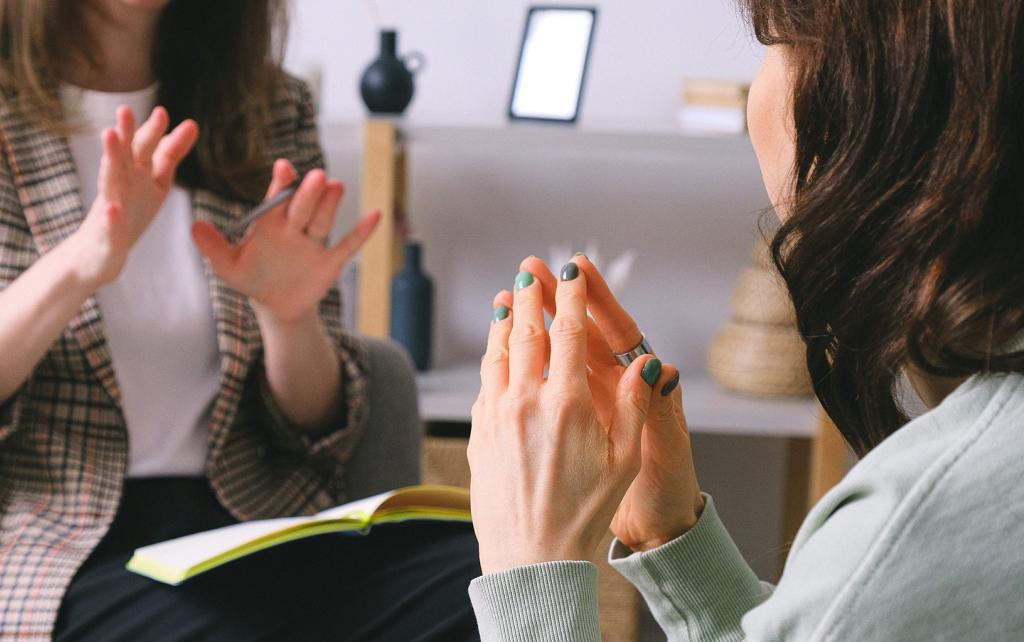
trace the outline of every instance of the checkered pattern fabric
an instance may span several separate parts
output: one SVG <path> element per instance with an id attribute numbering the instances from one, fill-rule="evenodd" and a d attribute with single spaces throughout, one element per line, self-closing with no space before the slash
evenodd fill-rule
<path id="1" fill-rule="evenodd" d="M 104 535 L 116 513 L 127 463 L 127 432 L 117 383 L 97 301 L 90 297 L 23 386 L 0 406 L 0 640 L 48 640 L 64 593 L 74 574 Z M 221 358 L 221 387 L 212 409 L 206 475 L 223 505 L 241 520 L 310 513 L 344 501 L 343 469 L 365 425 L 367 361 L 364 347 L 340 328 L 340 296 L 332 290 L 321 304 L 322 321 L 337 345 L 343 373 L 346 414 L 337 429 L 313 441 L 287 422 L 270 393 L 262 364 L 261 336 L 246 297 L 230 289 L 207 269 Z M 66 140 L 33 124 L 9 98 L 0 97 L 0 291 L 76 229 L 85 215 L 72 158 Z M 289 78 L 267 133 L 272 155 L 290 159 L 301 173 L 323 164 L 310 96 L 303 84 Z M 193 195 L 194 218 L 212 222 L 223 231 L 244 213 L 245 205 L 199 189 Z"/>

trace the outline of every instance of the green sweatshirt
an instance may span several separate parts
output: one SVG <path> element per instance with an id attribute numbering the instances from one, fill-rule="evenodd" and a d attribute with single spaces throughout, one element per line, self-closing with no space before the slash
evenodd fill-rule
<path id="1" fill-rule="evenodd" d="M 694 529 L 652 552 L 633 553 L 616 541 L 610 553 L 611 565 L 638 588 L 669 640 L 1024 640 L 1024 375 L 973 376 L 935 408 L 906 425 L 863 458 L 811 511 L 792 545 L 781 581 L 776 587 L 760 582 L 746 563 L 720 521 L 711 498 Z M 596 567 L 588 562 L 566 561 L 523 567 L 474 579 L 470 592 L 483 640 L 600 640 L 596 594 Z"/>

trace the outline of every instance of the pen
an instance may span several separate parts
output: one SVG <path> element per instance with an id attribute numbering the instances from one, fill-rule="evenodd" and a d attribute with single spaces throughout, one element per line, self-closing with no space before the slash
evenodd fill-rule
<path id="1" fill-rule="evenodd" d="M 231 227 L 230 232 L 232 236 L 239 236 L 244 233 L 249 226 L 260 217 L 287 200 L 294 194 L 302 182 L 302 178 L 298 178 L 281 191 L 276 194 L 272 197 L 261 203 L 251 210 L 240 220 Z"/>

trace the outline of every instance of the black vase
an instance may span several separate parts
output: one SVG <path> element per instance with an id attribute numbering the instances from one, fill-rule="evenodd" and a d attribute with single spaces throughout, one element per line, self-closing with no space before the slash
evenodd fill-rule
<path id="1" fill-rule="evenodd" d="M 417 369 L 421 371 L 429 369 L 431 364 L 431 342 L 433 322 L 433 284 L 428 275 L 423 272 L 421 262 L 421 246 L 417 243 L 408 243 L 405 248 L 405 257 L 403 269 L 393 277 L 391 288 L 390 336 L 407 349 Z"/>
<path id="2" fill-rule="evenodd" d="M 371 63 L 364 72 L 360 84 L 360 89 L 363 100 L 370 112 L 382 114 L 401 114 L 409 105 L 413 97 L 414 91 L 413 72 L 402 58 L 397 56 L 397 32 L 390 30 L 385 30 L 380 33 L 381 50 L 378 58 Z M 418 61 L 423 60 L 418 54 L 414 54 Z"/>

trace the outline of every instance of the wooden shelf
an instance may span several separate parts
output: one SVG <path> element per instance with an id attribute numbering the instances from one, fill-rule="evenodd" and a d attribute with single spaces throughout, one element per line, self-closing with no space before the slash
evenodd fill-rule
<path id="1" fill-rule="evenodd" d="M 454 148 L 464 152 L 491 154 L 496 146 L 508 153 L 523 153 L 538 154 L 591 152 L 630 153 L 664 153 L 679 154 L 696 153 L 753 154 L 749 137 L 744 135 L 692 134 L 677 130 L 656 130 L 637 128 L 609 128 L 595 127 L 581 128 L 556 124 L 518 123 L 506 123 L 463 125 L 413 123 L 399 119 L 387 119 L 395 125 L 407 143 L 432 146 L 437 145 Z M 363 124 L 327 120 L 321 126 L 323 138 L 335 144 L 340 141 L 359 142 Z"/>
<path id="2" fill-rule="evenodd" d="M 695 433 L 810 439 L 815 436 L 818 424 L 818 403 L 812 398 L 782 399 L 768 399 L 746 396 L 726 391 L 708 378 L 684 378 L 682 386 L 687 419 L 690 430 Z M 480 383 L 478 366 L 474 364 L 422 373 L 418 377 L 420 413 L 425 421 L 469 422 L 471 408 L 477 397 Z"/>

